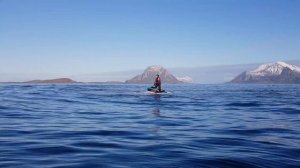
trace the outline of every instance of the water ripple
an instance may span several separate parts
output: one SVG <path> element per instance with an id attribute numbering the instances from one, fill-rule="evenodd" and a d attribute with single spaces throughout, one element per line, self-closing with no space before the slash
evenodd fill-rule
<path id="1" fill-rule="evenodd" d="M 0 167 L 31 167 L 61 168 L 66 167 L 171 167 L 250 167 L 300 167 L 300 109 L 299 105 L 300 85 L 166 85 L 165 89 L 173 93 L 168 95 L 153 95 L 144 93 L 148 85 L 89 85 L 85 84 L 63 85 L 14 85 L 6 84 L 0 86 Z"/>

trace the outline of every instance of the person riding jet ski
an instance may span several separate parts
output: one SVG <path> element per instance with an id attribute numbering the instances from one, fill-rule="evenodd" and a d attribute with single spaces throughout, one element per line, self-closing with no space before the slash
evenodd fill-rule
<path id="1" fill-rule="evenodd" d="M 158 88 L 158 91 L 161 92 L 161 80 L 159 76 L 159 74 L 157 74 L 156 77 L 154 84 L 155 87 Z"/>

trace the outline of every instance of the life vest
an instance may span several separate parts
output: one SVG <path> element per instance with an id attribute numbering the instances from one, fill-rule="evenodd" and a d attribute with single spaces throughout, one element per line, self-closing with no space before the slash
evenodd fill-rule
<path id="1" fill-rule="evenodd" d="M 161 83 L 160 77 L 157 77 L 155 80 L 155 84 L 158 85 L 162 84 Z"/>

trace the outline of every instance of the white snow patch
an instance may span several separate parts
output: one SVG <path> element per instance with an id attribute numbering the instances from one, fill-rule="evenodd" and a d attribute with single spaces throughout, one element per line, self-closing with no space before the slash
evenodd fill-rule
<path id="1" fill-rule="evenodd" d="M 191 77 L 187 76 L 183 77 L 176 77 L 177 79 L 178 80 L 185 83 L 192 83 L 193 81 L 193 79 Z"/>
<path id="2" fill-rule="evenodd" d="M 153 66 L 149 66 L 146 70 L 147 71 L 153 71 L 157 72 L 163 70 L 164 69 L 163 66 L 159 65 L 151 65 Z"/>
<path id="3" fill-rule="evenodd" d="M 300 68 L 294 65 L 291 65 L 286 63 L 282 61 L 278 61 L 278 62 L 266 64 L 264 64 L 260 66 L 256 69 L 253 71 L 248 72 L 247 74 L 258 76 L 273 75 L 280 75 L 282 72 L 284 68 L 288 68 L 293 71 L 296 71 L 300 73 Z"/>

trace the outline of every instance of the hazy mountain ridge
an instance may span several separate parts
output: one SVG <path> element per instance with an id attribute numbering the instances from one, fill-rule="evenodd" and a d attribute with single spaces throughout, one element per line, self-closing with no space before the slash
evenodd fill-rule
<path id="1" fill-rule="evenodd" d="M 254 63 L 252 64 L 242 64 L 224 65 L 220 65 L 200 67 L 189 67 L 173 68 L 169 68 L 173 75 L 173 76 L 180 77 L 186 76 L 191 77 L 194 83 L 208 84 L 221 83 L 225 83 L 232 80 L 242 72 L 246 71 L 250 71 L 258 67 L 262 63 Z M 12 73 L 3 73 L 5 72 L 0 73 L 0 82 L 5 83 L 18 83 L 35 79 L 41 79 L 43 80 L 60 78 L 62 76 L 69 78 L 76 81 L 85 82 L 90 83 L 88 82 L 101 83 L 111 81 L 123 82 L 131 78 L 143 70 L 139 69 L 131 70 L 106 72 L 86 74 L 80 74 L 74 75 L 66 74 L 62 75 L 58 74 L 34 74 Z M 290 64 L 300 66 L 300 60 L 292 60 L 290 61 L 284 61 Z"/>

